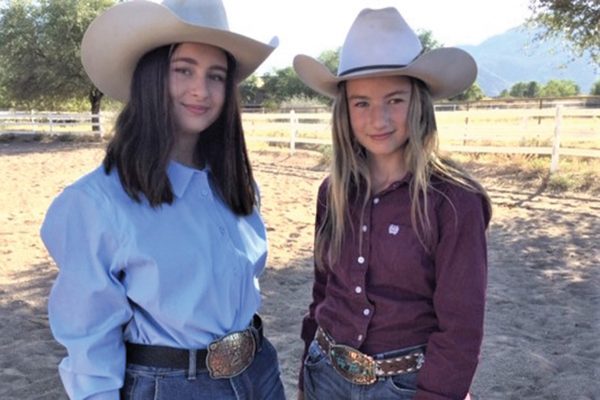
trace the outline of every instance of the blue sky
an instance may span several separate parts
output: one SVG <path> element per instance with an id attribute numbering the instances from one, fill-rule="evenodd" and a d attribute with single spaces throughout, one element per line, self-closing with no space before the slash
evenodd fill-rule
<path id="1" fill-rule="evenodd" d="M 279 36 L 280 44 L 278 48 L 260 68 L 258 72 L 267 72 L 274 68 L 282 68 L 291 65 L 294 54 L 303 53 L 316 57 L 323 51 L 337 48 L 341 45 L 352 22 L 362 8 L 379 8 L 393 6 L 397 8 L 412 28 L 432 31 L 434 39 L 447 46 L 468 44 L 475 45 L 494 35 L 502 33 L 525 22 L 530 15 L 529 0 L 331 0 L 223 0 L 228 14 L 230 29 L 262 41 L 269 41 L 273 35 Z"/>

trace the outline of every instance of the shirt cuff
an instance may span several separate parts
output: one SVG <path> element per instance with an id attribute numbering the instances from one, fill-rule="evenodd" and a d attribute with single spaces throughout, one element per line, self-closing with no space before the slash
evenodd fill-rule
<path id="1" fill-rule="evenodd" d="M 120 395 L 119 390 L 114 390 L 110 391 L 98 393 L 86 398 L 85 400 L 120 400 Z"/>

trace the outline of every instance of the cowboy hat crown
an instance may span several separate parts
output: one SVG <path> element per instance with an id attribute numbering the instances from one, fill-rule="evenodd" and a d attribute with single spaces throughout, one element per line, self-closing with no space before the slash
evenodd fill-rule
<path id="1" fill-rule="evenodd" d="M 321 62 L 307 55 L 297 55 L 294 59 L 294 68 L 302 81 L 314 90 L 334 99 L 338 90 L 338 84 L 343 81 L 356 78 L 400 75 L 413 77 L 422 80 L 427 86 L 434 99 L 447 98 L 463 92 L 474 82 L 477 74 L 477 65 L 469 53 L 457 48 L 438 48 L 425 53 L 418 37 L 395 8 L 390 7 L 382 9 L 364 9 L 358 14 L 347 35 L 341 50 L 337 76 L 333 75 Z"/>

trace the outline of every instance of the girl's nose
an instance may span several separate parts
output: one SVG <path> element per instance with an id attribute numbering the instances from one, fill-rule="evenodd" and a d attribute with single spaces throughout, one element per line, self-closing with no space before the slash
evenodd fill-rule
<path id="1" fill-rule="evenodd" d="M 195 96 L 200 98 L 204 98 L 208 97 L 209 93 L 209 88 L 205 79 L 199 77 L 195 79 L 194 79 L 192 83 L 191 84 L 190 93 Z"/>
<path id="2" fill-rule="evenodd" d="M 389 122 L 389 112 L 388 108 L 384 105 L 373 105 L 371 109 L 371 124 L 376 128 L 383 128 L 387 126 Z"/>

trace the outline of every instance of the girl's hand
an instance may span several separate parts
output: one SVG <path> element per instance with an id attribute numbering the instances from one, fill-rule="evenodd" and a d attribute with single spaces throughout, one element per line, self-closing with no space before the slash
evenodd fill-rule
<path id="1" fill-rule="evenodd" d="M 297 394 L 297 400 L 304 400 L 304 395 L 303 391 L 301 391 L 299 390 Z"/>

